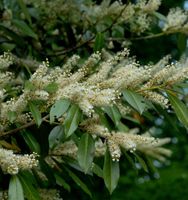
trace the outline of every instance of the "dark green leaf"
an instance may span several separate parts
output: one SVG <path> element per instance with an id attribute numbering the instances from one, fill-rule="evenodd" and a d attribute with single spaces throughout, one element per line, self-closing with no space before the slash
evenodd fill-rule
<path id="1" fill-rule="evenodd" d="M 24 139 L 24 140 L 29 147 L 32 152 L 37 152 L 35 153 L 40 154 L 40 146 L 36 139 L 31 132 L 27 131 L 22 131 L 22 136 Z"/>
<path id="2" fill-rule="evenodd" d="M 17 0 L 24 14 L 30 25 L 31 25 L 31 18 L 26 6 L 23 0 Z"/>
<path id="3" fill-rule="evenodd" d="M 94 45 L 94 52 L 98 51 L 102 51 L 101 50 L 104 46 L 104 37 L 103 33 L 97 33 Z"/>
<path id="4" fill-rule="evenodd" d="M 30 25 L 27 25 L 24 21 L 18 20 L 16 19 L 15 21 L 15 19 L 12 21 L 15 26 L 24 34 L 27 36 L 29 36 L 37 40 L 38 38 L 38 37 L 34 32 L 29 26 Z"/>
<path id="5" fill-rule="evenodd" d="M 94 140 L 90 134 L 86 133 L 82 135 L 78 146 L 78 155 L 77 153 L 78 161 L 80 166 L 84 171 L 86 173 L 89 171 L 92 165 L 93 160 L 94 156 L 95 146 Z"/>
<path id="6" fill-rule="evenodd" d="M 50 123 L 53 123 L 55 119 L 55 117 L 58 118 L 62 116 L 68 109 L 70 105 L 70 102 L 68 100 L 64 99 L 63 100 L 59 100 L 55 102 L 55 104 L 51 107 L 50 114 Z"/>
<path id="7" fill-rule="evenodd" d="M 108 150 L 107 149 L 105 156 L 103 170 L 103 176 L 105 184 L 111 195 L 112 193 L 117 186 L 120 174 L 119 166 L 119 162 L 113 161 L 112 160 L 112 159 Z"/>
<path id="8" fill-rule="evenodd" d="M 163 21 L 166 22 L 167 22 L 167 20 L 166 16 L 158 12 L 153 12 L 153 15 L 157 17 L 158 19 Z"/>
<path id="9" fill-rule="evenodd" d="M 42 121 L 41 114 L 38 108 L 34 103 L 30 102 L 29 103 L 29 107 L 33 117 L 35 121 L 39 128 L 40 124 L 41 126 Z"/>
<path id="10" fill-rule="evenodd" d="M 180 54 L 184 53 L 185 49 L 186 51 L 187 40 L 187 36 L 185 34 L 181 33 L 179 33 L 178 36 L 177 41 L 177 45 L 180 52 Z"/>
<path id="11" fill-rule="evenodd" d="M 24 200 L 24 195 L 22 185 L 19 179 L 16 175 L 15 175 L 11 177 L 9 184 L 8 195 L 8 199 L 11 200 Z"/>
<path id="12" fill-rule="evenodd" d="M 143 98 L 140 94 L 139 94 L 129 90 L 124 90 L 123 94 L 123 98 L 136 110 L 141 114 L 142 114 L 145 109 L 146 109 L 147 105 L 145 102 L 144 96 Z"/>
<path id="13" fill-rule="evenodd" d="M 4 34 L 11 38 L 18 46 L 23 48 L 25 44 L 25 41 L 21 38 L 23 37 L 21 37 L 13 31 L 9 29 L 2 24 L 0 24 L 0 29 L 3 33 L 4 31 Z"/>
<path id="14" fill-rule="evenodd" d="M 68 111 L 66 118 L 64 122 L 64 130 L 66 137 L 68 137 L 72 135 L 77 128 L 80 121 L 81 121 L 82 113 L 80 109 L 77 105 L 73 104 L 75 105 L 72 105 Z"/>
<path id="15" fill-rule="evenodd" d="M 62 177 L 62 176 L 56 173 L 54 174 L 56 181 L 56 183 L 60 186 L 62 187 L 69 192 L 70 192 L 71 188 L 69 184 L 67 184 L 67 183 Z"/>
<path id="16" fill-rule="evenodd" d="M 115 106 L 108 107 L 110 106 L 106 107 L 108 106 L 104 107 L 104 110 L 110 118 L 111 118 L 115 125 L 118 125 L 120 121 L 121 117 L 121 115 L 117 107 Z"/>
<path id="17" fill-rule="evenodd" d="M 35 180 L 34 182 L 33 177 L 30 173 L 26 172 L 21 172 L 23 173 L 19 173 L 19 176 L 18 174 L 20 180 L 23 187 L 24 193 L 27 199 L 28 200 L 40 200 L 40 197 L 38 192 L 36 188 L 36 186 L 34 186 Z"/>
<path id="18" fill-rule="evenodd" d="M 78 176 L 77 176 L 70 170 L 66 167 L 64 167 L 66 171 L 67 171 L 69 175 L 78 186 L 82 188 L 81 189 L 91 197 L 92 197 L 92 195 L 87 186 L 87 185 L 82 182 Z"/>
<path id="19" fill-rule="evenodd" d="M 133 153 L 140 164 L 146 173 L 147 171 L 148 173 L 148 168 L 146 163 L 145 163 L 144 159 L 137 154 L 135 153 Z"/>
<path id="20" fill-rule="evenodd" d="M 103 178 L 103 171 L 97 164 L 93 163 L 92 166 L 92 172 L 96 174 L 98 177 Z"/>
<path id="21" fill-rule="evenodd" d="M 188 127 L 188 109 L 186 105 L 175 96 L 171 94 L 168 91 L 167 95 L 168 93 L 168 97 L 173 108 L 178 118 L 185 126 L 186 127 Z"/>
<path id="22" fill-rule="evenodd" d="M 63 137 L 63 128 L 60 124 L 59 126 L 54 127 L 51 131 L 48 138 L 49 144 L 50 149 L 53 149 L 56 145 L 60 143 Z"/>

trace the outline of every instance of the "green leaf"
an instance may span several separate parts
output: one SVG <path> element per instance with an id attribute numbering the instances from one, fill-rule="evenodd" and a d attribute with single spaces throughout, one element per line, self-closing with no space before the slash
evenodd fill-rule
<path id="1" fill-rule="evenodd" d="M 184 53 L 184 52 L 186 49 L 187 40 L 187 36 L 185 34 L 181 33 L 179 33 L 177 39 L 177 45 L 180 52 L 180 54 Z"/>
<path id="2" fill-rule="evenodd" d="M 86 174 L 89 171 L 92 165 L 93 160 L 94 156 L 95 146 L 94 140 L 90 134 L 86 133 L 82 135 L 78 146 L 78 152 L 77 156 L 78 158 L 78 162 L 80 166 L 84 171 Z"/>
<path id="3" fill-rule="evenodd" d="M 24 21 L 18 20 L 16 19 L 15 21 L 15 19 L 12 21 L 15 26 L 24 34 L 27 36 L 29 36 L 37 40 L 38 38 L 38 37 L 34 32 L 29 26 L 30 25 L 27 25 Z"/>
<path id="4" fill-rule="evenodd" d="M 77 128 L 80 121 L 81 121 L 82 113 L 80 109 L 77 105 L 73 104 L 68 111 L 67 115 L 64 122 L 64 130 L 66 137 L 68 137 L 72 135 Z"/>
<path id="5" fill-rule="evenodd" d="M 101 51 L 101 50 L 104 46 L 104 37 L 103 33 L 97 33 L 94 45 L 94 52 Z"/>
<path id="6" fill-rule="evenodd" d="M 17 117 L 17 113 L 14 111 L 8 111 L 8 119 L 12 124 L 13 122 Z"/>
<path id="7" fill-rule="evenodd" d="M 24 200 L 24 195 L 22 185 L 18 177 L 18 176 L 15 175 L 11 177 L 9 184 L 8 195 L 8 199 L 11 200 Z"/>
<path id="8" fill-rule="evenodd" d="M 30 102 L 29 103 L 29 108 L 35 121 L 39 128 L 40 124 L 41 126 L 42 120 L 41 114 L 38 108 L 34 103 Z"/>
<path id="9" fill-rule="evenodd" d="M 120 121 L 116 126 L 117 127 L 119 131 L 123 132 L 127 132 L 129 129 L 127 126 Z"/>
<path id="10" fill-rule="evenodd" d="M 96 174 L 98 177 L 103 178 L 103 171 L 97 164 L 93 163 L 92 166 L 92 172 Z"/>
<path id="11" fill-rule="evenodd" d="M 167 22 L 167 20 L 166 16 L 158 12 L 153 12 L 154 17 L 155 16 L 159 19 L 165 22 Z"/>
<path id="12" fill-rule="evenodd" d="M 31 25 L 31 18 L 26 6 L 23 0 L 17 0 L 24 14 L 30 25 Z"/>
<path id="13" fill-rule="evenodd" d="M 171 94 L 168 92 L 167 91 L 168 97 L 173 108 L 179 120 L 183 123 L 185 127 L 188 127 L 188 109 L 186 105 L 175 96 Z"/>
<path id="14" fill-rule="evenodd" d="M 22 136 L 24 140 L 29 147 L 32 152 L 37 152 L 35 153 L 40 154 L 40 146 L 38 142 L 31 132 L 23 130 L 24 131 L 20 131 L 22 132 Z"/>
<path id="15" fill-rule="evenodd" d="M 92 197 L 92 195 L 87 186 L 87 185 L 82 182 L 78 176 L 77 176 L 70 170 L 66 167 L 64 165 L 64 169 L 68 172 L 69 175 L 78 186 L 82 188 L 81 189 L 91 197 Z"/>
<path id="16" fill-rule="evenodd" d="M 40 200 L 40 197 L 38 192 L 34 185 L 35 182 L 33 176 L 28 172 L 20 172 L 18 176 L 20 180 L 23 187 L 24 193 L 27 199 L 28 200 Z"/>
<path id="17" fill-rule="evenodd" d="M 106 107 L 108 106 L 104 107 L 104 110 L 107 114 L 112 120 L 116 126 L 119 124 L 121 117 L 121 115 L 117 107 L 115 106 L 108 107 L 110 106 Z"/>
<path id="18" fill-rule="evenodd" d="M 133 168 L 133 169 L 137 171 L 137 169 L 134 161 L 130 155 L 128 154 L 124 148 L 122 148 L 122 152 L 123 152 L 126 158 L 129 162 Z"/>
<path id="19" fill-rule="evenodd" d="M 119 162 L 116 162 L 112 161 L 109 151 L 107 150 L 105 154 L 103 170 L 103 176 L 105 184 L 105 186 L 106 186 L 110 193 L 111 195 L 112 193 L 117 186 L 120 175 L 119 164 Z"/>
<path id="20" fill-rule="evenodd" d="M 55 104 L 51 107 L 50 114 L 50 123 L 53 123 L 55 119 L 55 117 L 58 118 L 62 116 L 68 109 L 70 105 L 70 102 L 68 100 L 64 99 L 63 100 L 59 100 L 55 102 Z"/>
<path id="21" fill-rule="evenodd" d="M 63 128 L 60 124 L 59 126 L 54 127 L 51 131 L 48 138 L 49 144 L 50 149 L 53 149 L 56 145 L 60 143 L 63 137 Z"/>
<path id="22" fill-rule="evenodd" d="M 57 91 L 58 87 L 58 84 L 54 82 L 55 83 L 51 83 L 47 85 L 47 86 L 43 89 L 49 93 L 53 93 Z"/>
<path id="23" fill-rule="evenodd" d="M 141 95 L 130 90 L 126 90 L 123 92 L 123 96 L 124 100 L 125 100 L 136 110 L 141 114 L 142 114 L 145 109 L 146 109 L 147 105 L 145 102 L 144 96 L 143 98 Z"/>
<path id="24" fill-rule="evenodd" d="M 61 186 L 62 187 L 69 192 L 71 191 L 71 188 L 69 184 L 67 184 L 67 183 L 62 177 L 62 176 L 56 173 L 54 174 L 56 181 L 57 185 Z"/>
<path id="25" fill-rule="evenodd" d="M 147 171 L 148 173 L 148 168 L 146 163 L 145 163 L 144 159 L 137 154 L 135 153 L 133 153 L 140 164 L 146 173 Z"/>
<path id="26" fill-rule="evenodd" d="M 24 86 L 26 90 L 32 90 L 30 91 L 36 90 L 36 88 L 33 84 L 32 82 L 31 84 L 31 82 L 27 80 L 26 82 L 25 80 L 25 85 Z"/>
<path id="27" fill-rule="evenodd" d="M 9 29 L 2 24 L 0 24 L 0 29 L 4 34 L 5 35 L 9 37 L 7 38 L 11 38 L 18 46 L 23 48 L 25 45 L 25 41 L 21 38 L 23 37 L 21 37 L 13 31 Z"/>

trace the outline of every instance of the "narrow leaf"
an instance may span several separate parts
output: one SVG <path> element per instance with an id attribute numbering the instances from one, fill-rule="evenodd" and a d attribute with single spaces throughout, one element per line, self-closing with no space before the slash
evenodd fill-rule
<path id="1" fill-rule="evenodd" d="M 97 33 L 97 34 L 94 45 L 94 52 L 98 51 L 102 51 L 101 50 L 104 46 L 104 37 L 103 33 Z"/>
<path id="2" fill-rule="evenodd" d="M 11 177 L 9 184 L 8 195 L 8 199 L 11 200 L 24 200 L 24 195 L 22 185 L 19 179 L 16 175 L 15 175 Z"/>
<path id="3" fill-rule="evenodd" d="M 23 187 L 24 193 L 27 199 L 30 200 L 40 200 L 40 197 L 38 192 L 34 185 L 34 183 L 33 176 L 30 176 L 30 174 L 25 172 L 23 172 L 18 175 L 20 180 Z"/>
<path id="4" fill-rule="evenodd" d="M 29 147 L 32 152 L 36 152 L 36 153 L 40 154 L 40 146 L 38 142 L 31 132 L 26 131 L 22 131 L 22 136 L 24 140 Z"/>
<path id="5" fill-rule="evenodd" d="M 144 159 L 139 156 L 138 154 L 134 153 L 133 153 L 140 164 L 146 173 L 147 171 L 148 173 L 148 168 L 146 163 L 145 163 Z"/>
<path id="6" fill-rule="evenodd" d="M 55 117 L 58 118 L 62 116 L 68 109 L 70 105 L 70 102 L 68 100 L 64 99 L 65 100 L 60 100 L 56 101 L 54 105 L 51 107 L 50 114 L 50 123 L 53 123 L 55 119 Z"/>
<path id="7" fill-rule="evenodd" d="M 52 129 L 50 133 L 48 138 L 49 144 L 50 149 L 52 149 L 58 144 L 59 144 L 63 137 L 63 128 L 60 124 L 60 126 L 57 126 Z"/>
<path id="8" fill-rule="evenodd" d="M 56 173 L 54 174 L 56 181 L 56 183 L 60 186 L 62 187 L 69 192 L 71 191 L 71 189 L 70 185 L 62 178 L 63 177 Z"/>
<path id="9" fill-rule="evenodd" d="M 86 184 L 82 182 L 78 176 L 77 176 L 70 170 L 66 167 L 64 167 L 66 171 L 67 171 L 69 175 L 78 186 L 82 188 L 81 189 L 91 197 L 92 197 L 92 195 L 88 188 Z"/>
<path id="10" fill-rule="evenodd" d="M 29 26 L 30 25 L 27 25 L 24 21 L 18 20 L 13 19 L 15 20 L 12 21 L 15 26 L 24 34 L 27 36 L 29 36 L 37 40 L 38 38 L 38 37 L 35 33 Z"/>
<path id="11" fill-rule="evenodd" d="M 31 18 L 26 6 L 23 0 L 17 0 L 24 14 L 30 25 L 31 25 Z"/>
<path id="12" fill-rule="evenodd" d="M 75 105 L 72 105 L 68 111 L 66 118 L 64 122 L 64 130 L 66 137 L 68 137 L 72 135 L 77 128 L 79 123 L 81 120 L 81 118 L 82 114 L 80 109 L 77 105 L 73 104 Z"/>
<path id="13" fill-rule="evenodd" d="M 35 121 L 39 128 L 40 124 L 41 126 L 42 121 L 41 114 L 39 110 L 35 104 L 31 102 L 29 102 L 29 107 L 33 117 Z"/>
<path id="14" fill-rule="evenodd" d="M 108 107 L 110 106 L 106 107 L 108 106 L 104 107 L 104 110 L 110 118 L 111 118 L 115 125 L 118 125 L 120 121 L 121 117 L 121 115 L 117 107 L 115 106 Z"/>
<path id="15" fill-rule="evenodd" d="M 141 114 L 142 114 L 145 109 L 146 109 L 147 105 L 145 102 L 144 96 L 143 98 L 140 94 L 139 94 L 129 90 L 125 90 L 123 93 L 123 98 L 136 110 Z"/>
<path id="16" fill-rule="evenodd" d="M 86 133 L 82 135 L 78 146 L 78 152 L 77 156 L 78 158 L 78 162 L 80 166 L 84 171 L 86 174 L 89 171 L 92 165 L 93 160 L 94 156 L 95 146 L 94 140 L 90 134 Z"/>
<path id="17" fill-rule="evenodd" d="M 92 166 L 92 172 L 96 174 L 98 177 L 103 178 L 103 171 L 97 164 L 93 163 Z"/>
<path id="18" fill-rule="evenodd" d="M 175 96 L 173 95 L 168 92 L 169 93 L 167 93 L 171 104 L 178 118 L 185 126 L 186 127 L 188 127 L 188 109 L 186 105 L 180 100 Z"/>
<path id="19" fill-rule="evenodd" d="M 119 162 L 116 162 L 112 161 L 109 151 L 107 149 L 104 160 L 103 172 L 103 176 L 105 184 L 110 193 L 111 195 L 112 193 L 117 186 L 120 174 L 119 166 Z"/>

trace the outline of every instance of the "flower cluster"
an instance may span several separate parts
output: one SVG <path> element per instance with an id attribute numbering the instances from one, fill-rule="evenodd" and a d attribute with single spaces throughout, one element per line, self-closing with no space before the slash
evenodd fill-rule
<path id="1" fill-rule="evenodd" d="M 37 154 L 34 153 L 29 155 L 28 154 L 22 155 L 18 155 L 13 153 L 13 151 L 0 148 L 0 166 L 2 169 L 4 173 L 12 174 L 13 175 L 18 173 L 20 169 L 21 170 L 25 170 L 32 169 L 32 168 L 37 166 L 38 165 Z"/>

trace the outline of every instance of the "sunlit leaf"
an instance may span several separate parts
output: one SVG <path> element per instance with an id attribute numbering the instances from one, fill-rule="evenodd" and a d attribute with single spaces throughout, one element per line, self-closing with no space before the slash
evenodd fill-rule
<path id="1" fill-rule="evenodd" d="M 50 123 L 53 123 L 55 119 L 55 117 L 58 118 L 62 116 L 68 109 L 70 105 L 70 102 L 68 100 L 64 99 L 63 100 L 59 100 L 55 102 L 55 104 L 51 107 L 50 114 Z"/>
<path id="2" fill-rule="evenodd" d="M 15 175 L 11 177 L 9 184 L 8 195 L 8 199 L 11 200 L 24 200 L 24 195 L 22 185 L 19 179 L 16 175 Z"/>

